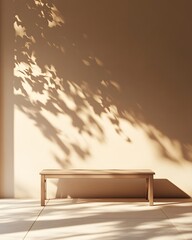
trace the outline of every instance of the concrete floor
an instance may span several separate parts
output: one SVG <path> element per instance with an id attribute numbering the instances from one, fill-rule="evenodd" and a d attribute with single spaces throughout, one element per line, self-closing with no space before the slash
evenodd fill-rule
<path id="1" fill-rule="evenodd" d="M 192 240 L 192 199 L 175 199 L 169 200 L 167 199 L 155 200 L 155 205 L 150 207 L 143 199 L 66 199 L 48 200 L 46 207 L 41 207 L 39 200 L 0 199 L 0 239 L 5 240 L 48 240 L 52 239 L 57 240 L 125 240 L 134 240 L 138 239 L 145 240 L 174 240 L 185 239 Z"/>

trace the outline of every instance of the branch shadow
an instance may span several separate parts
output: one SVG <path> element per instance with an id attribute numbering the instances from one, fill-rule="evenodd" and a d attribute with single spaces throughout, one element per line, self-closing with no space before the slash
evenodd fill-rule
<path id="1" fill-rule="evenodd" d="M 39 218 L 33 221 L 29 216 L 29 212 L 34 217 L 34 213 L 39 211 L 38 208 L 34 211 L 34 203 L 26 202 L 27 203 L 21 202 L 22 204 L 6 203 L 12 211 L 12 217 L 10 214 L 6 215 L 7 211 L 4 207 L 3 209 L 5 216 L 4 216 L 7 221 L 2 223 L 0 227 L 0 233 L 6 237 L 6 234 L 18 234 L 26 231 L 27 227 L 31 229 L 25 237 L 28 238 L 33 238 L 40 236 L 44 239 L 57 239 L 77 237 L 89 237 L 93 239 L 100 239 L 102 238 L 115 240 L 128 238 L 135 239 L 150 239 L 151 237 L 178 238 L 191 233 L 190 229 L 191 225 L 188 218 L 192 215 L 191 202 L 178 202 L 172 205 L 157 207 L 147 207 L 144 205 L 130 204 L 123 201 L 118 202 L 111 200 L 109 202 L 101 201 L 96 203 L 91 200 L 85 200 L 82 202 L 66 201 L 55 205 L 49 204 L 39 214 Z M 185 223 L 185 228 L 181 229 L 179 227 L 184 225 Z M 18 214 L 19 212 L 23 214 L 19 218 Z M 72 231 L 74 227 L 76 231 Z"/>
<path id="2" fill-rule="evenodd" d="M 71 163 L 70 157 L 72 150 L 83 160 L 92 155 L 88 146 L 81 148 L 76 138 L 69 139 L 62 126 L 58 129 L 50 119 L 58 119 L 70 118 L 73 127 L 80 135 L 85 134 L 102 143 L 106 141 L 104 128 L 100 120 L 105 114 L 119 135 L 126 135 L 127 145 L 134 141 L 121 127 L 120 121 L 124 120 L 136 127 L 140 127 L 145 131 L 149 138 L 157 144 L 164 159 L 178 163 L 182 160 L 188 162 L 192 162 L 192 111 L 191 78 L 192 74 L 190 62 L 192 54 L 190 46 L 192 38 L 192 34 L 188 30 L 191 25 L 191 15 L 187 7 L 189 3 L 185 2 L 182 9 L 177 2 L 175 8 L 173 12 L 171 3 L 166 3 L 166 9 L 163 3 L 157 3 L 151 2 L 147 4 L 123 0 L 120 5 L 117 0 L 91 1 L 86 0 L 80 1 L 27 1 L 21 0 L 15 4 L 15 17 L 14 26 L 16 34 L 15 43 L 15 69 L 14 94 L 16 107 L 28 116 L 47 139 L 58 145 L 63 152 L 65 157 L 61 159 L 55 155 L 62 167 Z M 176 29 L 174 22 L 177 18 L 178 8 L 183 20 Z M 178 151 L 178 155 L 173 153 L 169 146 Z M 163 10 L 164 16 L 163 22 L 161 16 Z"/>

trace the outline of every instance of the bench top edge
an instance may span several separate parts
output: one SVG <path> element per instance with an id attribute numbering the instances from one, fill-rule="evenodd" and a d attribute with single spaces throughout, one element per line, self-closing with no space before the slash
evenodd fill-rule
<path id="1" fill-rule="evenodd" d="M 43 169 L 40 173 L 40 175 L 79 175 L 77 174 L 84 175 L 127 175 L 125 174 L 129 175 L 133 174 L 138 175 L 146 174 L 153 175 L 155 174 L 155 172 L 149 169 Z"/>

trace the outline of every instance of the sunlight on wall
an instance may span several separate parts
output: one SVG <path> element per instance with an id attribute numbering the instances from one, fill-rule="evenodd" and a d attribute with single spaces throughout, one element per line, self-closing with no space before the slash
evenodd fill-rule
<path id="1" fill-rule="evenodd" d="M 146 108 L 142 107 L 143 102 L 131 97 L 136 91 L 127 93 L 131 76 L 127 76 L 127 72 L 121 65 L 121 54 L 126 50 L 119 43 L 119 49 L 114 50 L 114 62 L 110 65 L 111 58 L 104 58 L 112 49 L 106 49 L 108 45 L 97 44 L 97 41 L 88 43 L 91 34 L 85 33 L 84 29 L 79 33 L 79 28 L 74 29 L 67 25 L 74 22 L 74 16 L 71 20 L 63 15 L 65 11 L 61 12 L 57 4 L 53 4 L 35 0 L 22 6 L 18 5 L 13 26 L 15 31 L 15 47 L 14 58 L 15 62 L 14 73 L 14 97 L 15 101 L 14 112 L 14 146 L 15 178 L 15 197 L 38 197 L 40 190 L 40 181 L 39 172 L 44 168 L 117 168 L 121 169 L 134 168 L 150 168 L 156 172 L 156 178 L 165 178 L 169 180 L 188 194 L 192 196 L 192 189 L 188 180 L 191 175 L 192 167 L 191 159 L 192 155 L 192 145 L 190 141 L 184 144 L 176 138 L 171 137 L 160 129 L 151 121 L 146 120 Z M 124 30 L 117 28 L 120 32 L 114 43 L 120 38 L 124 39 Z M 98 36 L 102 35 L 100 31 L 101 27 L 98 23 L 95 29 Z M 50 186 L 50 193 L 54 193 L 56 188 L 55 183 Z M 29 11 L 34 14 L 32 21 L 24 10 Z M 140 77 L 146 86 L 148 77 L 140 75 Z M 140 80 L 130 82 L 130 88 Z M 152 93 L 148 88 L 145 98 Z M 120 69 L 117 74 L 113 68 Z M 137 87 L 137 94 L 141 91 Z M 156 109 L 155 102 L 152 109 Z M 125 70 L 125 76 L 121 76 Z M 86 20 L 83 27 L 87 24 Z"/>
<path id="2" fill-rule="evenodd" d="M 183 172 L 190 174 L 191 169 L 191 165 L 184 160 L 181 153 L 179 144 L 171 143 L 171 141 L 162 136 L 159 139 L 166 150 L 171 156 L 175 158 L 177 162 L 171 162 L 167 161 L 166 157 L 162 157 L 161 149 L 157 143 L 148 137 L 147 131 L 151 131 L 155 134 L 160 134 L 157 130 L 149 126 L 136 127 L 123 119 L 119 119 L 121 130 L 121 135 L 116 132 L 113 125 L 109 120 L 108 114 L 103 114 L 99 119 L 94 113 L 88 105 L 84 114 L 80 113 L 82 121 L 87 122 L 89 129 L 86 112 L 95 117 L 103 130 L 102 137 L 96 126 L 90 126 L 92 132 L 80 132 L 73 125 L 69 116 L 62 114 L 56 116 L 45 110 L 40 113 L 47 121 L 51 122 L 54 129 L 58 129 L 58 140 L 45 137 L 28 117 L 20 111 L 16 109 L 15 114 L 15 156 L 16 164 L 15 171 L 16 187 L 16 196 L 20 197 L 25 196 L 36 197 L 39 190 L 39 179 L 37 176 L 41 169 L 46 168 L 89 168 L 98 169 L 117 168 L 121 169 L 132 168 L 152 168 L 156 173 L 156 178 L 161 177 L 168 178 L 183 189 L 190 189 L 190 184 L 187 178 L 181 179 Z M 53 184 L 50 192 L 55 192 L 55 187 Z M 23 130 L 17 127 L 21 125 Z M 131 142 L 126 140 L 131 138 Z M 20 189 L 22 185 L 24 189 Z M 29 189 L 33 189 L 32 193 Z M 20 137 L 22 131 L 22 138 Z"/>

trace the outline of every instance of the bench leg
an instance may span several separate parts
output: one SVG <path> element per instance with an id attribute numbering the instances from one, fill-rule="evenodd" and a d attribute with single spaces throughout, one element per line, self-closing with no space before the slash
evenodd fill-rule
<path id="1" fill-rule="evenodd" d="M 148 198 L 149 192 L 149 178 L 147 176 L 146 181 L 146 194 L 145 192 L 146 195 L 145 196 L 146 200 L 149 200 L 149 196 Z"/>
<path id="2" fill-rule="evenodd" d="M 41 206 L 45 206 L 46 194 L 46 180 L 44 175 L 41 175 Z"/>
<path id="3" fill-rule="evenodd" d="M 152 206 L 153 204 L 153 176 L 150 176 L 148 179 L 148 195 L 149 205 Z"/>

